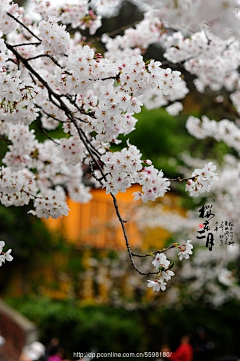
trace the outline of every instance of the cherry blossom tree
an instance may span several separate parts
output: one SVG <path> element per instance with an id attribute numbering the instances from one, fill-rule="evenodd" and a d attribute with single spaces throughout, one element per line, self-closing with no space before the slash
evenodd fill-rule
<path id="1" fill-rule="evenodd" d="M 136 182 L 142 186 L 141 191 L 134 194 L 134 199 L 141 199 L 144 203 L 164 196 L 172 182 L 186 182 L 186 190 L 193 197 L 208 193 L 218 178 L 213 160 L 207 160 L 183 178 L 170 179 L 152 165 L 151 160 L 142 158 L 136 146 L 129 143 L 119 151 L 112 151 L 112 145 L 120 143 L 119 136 L 129 134 L 134 130 L 137 120 L 134 116 L 144 106 L 148 109 L 163 107 L 172 115 L 177 115 L 183 108 L 181 101 L 189 91 L 181 71 L 192 75 L 194 85 L 199 92 L 210 90 L 224 94 L 217 97 L 218 106 L 223 106 L 227 100 L 237 118 L 240 110 L 239 81 L 238 69 L 240 60 L 239 43 L 239 2 L 235 0 L 221 0 L 210 2 L 205 0 L 147 1 L 139 2 L 144 12 L 143 20 L 125 30 L 123 35 L 114 37 L 106 33 L 100 38 L 106 49 L 104 54 L 97 53 L 91 44 L 86 44 L 81 31 L 87 29 L 92 36 L 101 25 L 101 15 L 106 7 L 117 7 L 121 1 L 115 0 L 78 1 L 77 5 L 54 5 L 43 0 L 31 1 L 31 14 L 9 0 L 0 0 L 0 126 L 1 140 L 8 142 L 8 148 L 2 159 L 0 174 L 0 200 L 5 207 L 31 204 L 32 210 L 28 213 L 41 218 L 58 217 L 68 214 L 66 195 L 79 202 L 87 202 L 91 199 L 90 188 L 83 182 L 86 171 L 91 175 L 91 185 L 105 188 L 112 198 L 123 232 L 132 266 L 142 275 L 156 274 L 156 278 L 147 284 L 155 290 L 165 290 L 167 281 L 174 275 L 172 262 L 167 259 L 163 249 L 145 255 L 135 254 L 130 248 L 123 220 L 117 205 L 116 194 L 124 191 Z M 210 136 L 223 141 L 238 151 L 239 129 L 236 119 L 231 115 L 231 120 L 211 121 L 206 117 L 200 119 L 190 116 L 187 122 L 187 128 L 198 140 Z M 143 54 L 152 43 L 162 47 L 165 61 L 144 60 Z M 156 257 L 153 261 L 156 271 L 141 271 L 135 264 L 134 257 Z M 176 243 L 167 248 L 178 248 L 180 260 L 192 254 L 192 241 L 185 239 L 182 246 Z M 48 139 L 40 143 L 31 125 L 39 121 Z M 1 263 L 13 260 L 10 251 L 3 252 L 3 241 L 0 245 Z M 48 133 L 55 129 L 61 130 L 62 137 L 54 139 Z"/>

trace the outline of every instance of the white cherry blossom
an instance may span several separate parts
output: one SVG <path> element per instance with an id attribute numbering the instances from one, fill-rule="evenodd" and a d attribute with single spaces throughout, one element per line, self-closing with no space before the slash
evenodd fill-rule
<path id="1" fill-rule="evenodd" d="M 169 259 L 168 261 L 165 254 L 163 253 L 159 254 L 159 252 L 156 256 L 154 261 L 152 261 L 152 263 L 158 270 L 158 268 L 162 268 L 162 267 L 166 269 L 167 269 L 170 264 L 170 263 Z"/>
<path id="2" fill-rule="evenodd" d="M 162 282 L 162 281 L 158 279 L 154 281 L 148 280 L 148 285 L 146 286 L 151 287 L 153 288 L 153 291 L 158 291 L 160 290 L 165 291 L 166 289 L 166 283 Z"/>
<path id="3" fill-rule="evenodd" d="M 193 241 L 189 240 L 188 240 L 186 244 L 179 247 L 180 248 L 180 252 L 178 253 L 180 261 L 181 259 L 181 262 L 183 258 L 188 259 L 189 259 L 189 255 L 192 255 L 193 252 L 192 251 L 193 245 L 189 243 Z"/>

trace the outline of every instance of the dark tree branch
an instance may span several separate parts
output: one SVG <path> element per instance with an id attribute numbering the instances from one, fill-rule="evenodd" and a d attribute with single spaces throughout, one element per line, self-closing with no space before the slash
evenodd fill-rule
<path id="1" fill-rule="evenodd" d="M 22 43 L 14 45 L 11 46 L 15 47 L 26 46 L 30 45 L 34 45 L 38 46 L 42 43 L 38 42 L 30 42 L 28 43 Z"/>
<path id="2" fill-rule="evenodd" d="M 44 128 L 43 127 L 41 123 L 41 122 L 40 118 L 39 121 L 41 129 L 43 132 L 48 138 L 49 139 L 54 143 L 57 145 L 59 145 L 61 144 L 54 140 L 51 136 L 50 137 Z"/>
<path id="3" fill-rule="evenodd" d="M 68 121 L 62 121 L 50 114 L 45 111 L 42 107 L 37 104 L 34 104 L 35 106 L 36 107 L 40 109 L 41 109 L 41 111 L 49 117 L 61 123 L 68 123 Z"/>
<path id="4" fill-rule="evenodd" d="M 28 61 L 34 60 L 38 58 L 45 57 L 47 57 L 51 59 L 55 64 L 56 65 L 62 69 L 64 68 L 54 59 L 54 57 L 48 54 L 39 54 L 39 55 L 26 59 Z"/>
<path id="5" fill-rule="evenodd" d="M 132 256 L 139 257 L 141 258 L 155 255 L 158 253 L 162 253 L 170 249 L 175 248 L 176 248 L 178 244 L 176 243 L 174 243 L 174 244 L 166 248 L 164 248 L 161 250 L 156 251 L 147 253 L 148 254 L 140 255 L 142 254 L 137 254 L 132 252 Z"/>
<path id="6" fill-rule="evenodd" d="M 137 21 L 136 21 L 133 23 L 119 28 L 111 32 L 107 33 L 104 33 L 107 35 L 111 37 L 118 34 L 123 31 L 129 28 L 133 27 L 142 21 L 143 20 L 139 20 Z M 98 42 L 101 41 L 101 37 L 99 37 L 94 40 Z"/>
<path id="7" fill-rule="evenodd" d="M 39 40 L 40 43 L 38 44 L 41 44 L 42 40 L 37 36 L 25 25 L 19 20 L 11 14 L 8 12 L 7 11 L 8 16 L 9 16 L 22 26 L 33 36 L 38 40 Z"/>

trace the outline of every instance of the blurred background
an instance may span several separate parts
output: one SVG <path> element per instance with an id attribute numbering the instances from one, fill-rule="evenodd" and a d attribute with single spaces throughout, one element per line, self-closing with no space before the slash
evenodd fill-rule
<path id="1" fill-rule="evenodd" d="M 130 264 L 123 237 L 111 200 L 103 190 L 93 189 L 91 203 L 84 205 L 76 204 L 69 199 L 70 215 L 57 220 L 42 221 L 27 214 L 29 207 L 17 208 L 0 206 L 0 237 L 13 252 L 14 261 L 3 266 L 0 273 L 0 333 L 0 351 L 1 361 L 16 361 L 26 345 L 38 340 L 47 348 L 53 338 L 58 340 L 63 358 L 73 360 L 73 352 L 85 352 L 93 350 L 100 352 L 159 352 L 165 344 L 172 350 L 178 348 L 182 335 L 189 334 L 194 348 L 194 360 L 212 361 L 226 355 L 240 356 L 240 350 L 238 333 L 240 324 L 239 299 L 239 256 L 229 259 L 237 281 L 234 285 L 235 293 L 229 290 L 229 283 L 217 279 L 217 289 L 211 285 L 217 260 L 211 264 L 201 285 L 201 291 L 195 292 L 190 278 L 177 277 L 169 282 L 165 292 L 154 293 L 147 286 L 147 277 L 138 275 Z M 186 132 L 185 123 L 189 114 L 199 116 L 206 113 L 215 119 L 223 118 L 225 114 L 213 106 L 217 94 L 209 90 L 207 95 L 197 93 L 191 86 L 191 76 L 182 73 L 191 91 L 184 100 L 184 111 L 177 117 L 170 116 L 164 109 L 154 110 L 143 109 L 137 116 L 136 130 L 127 138 L 142 151 L 143 159 L 149 159 L 170 178 L 181 176 L 184 163 L 182 154 L 187 148 L 191 156 L 215 159 L 220 165 L 226 153 L 234 152 L 223 143 L 209 139 L 199 142 Z M 206 198 L 194 201 L 185 195 L 184 185 L 176 184 L 170 193 L 154 205 L 143 206 L 138 202 L 133 202 L 131 194 L 139 188 L 135 186 L 127 192 L 117 196 L 123 216 L 128 222 L 126 227 L 132 249 L 138 252 L 154 251 L 170 245 L 186 235 L 170 229 L 171 213 L 176 216 L 176 223 L 188 218 L 188 212 L 210 202 Z M 118 14 L 110 18 L 104 18 L 102 26 L 94 39 L 89 39 L 86 31 L 86 42 L 91 41 L 101 53 L 105 50 L 99 40 L 102 33 L 112 32 L 142 19 L 142 13 L 133 3 L 124 1 Z M 163 60 L 161 48 L 151 45 L 143 59 Z M 145 271 L 151 269 L 151 259 L 136 260 Z M 42 140 L 47 139 L 38 125 L 34 125 L 35 132 Z M 159 218 L 164 213 L 170 217 L 165 219 L 165 228 Z M 7 144 L 0 142 L 0 153 L 4 154 Z M 215 297 L 218 290 L 222 294 L 213 303 L 210 296 Z M 176 269 L 181 270 L 184 266 L 177 260 Z M 196 234 L 199 225 L 196 221 L 192 226 Z M 52 131 L 51 136 L 58 137 L 58 131 Z M 123 146 L 127 140 L 122 136 Z M 204 247 L 205 254 L 210 252 Z"/>

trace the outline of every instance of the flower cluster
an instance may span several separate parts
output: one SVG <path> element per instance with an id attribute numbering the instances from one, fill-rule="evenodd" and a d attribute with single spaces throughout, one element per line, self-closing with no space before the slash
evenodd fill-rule
<path id="1" fill-rule="evenodd" d="M 194 82 L 195 85 L 200 92 L 204 92 L 205 87 L 208 86 L 214 90 L 220 90 L 222 86 L 228 87 L 233 87 L 234 78 L 230 79 L 229 76 L 229 69 L 231 68 L 232 73 L 237 70 L 240 58 L 239 47 L 238 41 L 233 39 L 223 40 L 204 30 L 197 32 L 190 37 L 186 37 L 180 32 L 176 32 L 172 35 L 164 38 L 162 44 L 166 47 L 165 58 L 174 63 L 183 62 L 186 70 L 198 77 Z"/>
<path id="2" fill-rule="evenodd" d="M 179 113 L 183 108 L 183 107 L 182 103 L 178 102 L 174 102 L 174 103 L 166 107 L 166 111 L 172 116 L 177 116 Z"/>
<path id="3" fill-rule="evenodd" d="M 170 269 L 173 267 L 174 263 L 171 264 L 164 253 L 163 252 L 161 253 L 157 253 L 155 258 L 152 262 L 152 263 L 157 269 L 159 271 L 157 277 L 154 281 L 150 280 L 148 280 L 148 287 L 152 287 L 154 292 L 155 291 L 159 291 L 160 290 L 165 291 L 166 289 L 166 282 L 170 280 L 173 275 L 174 277 L 175 273 Z M 184 257 L 185 259 L 189 259 L 189 255 L 192 255 L 192 250 L 193 246 L 190 244 L 191 240 L 188 240 L 186 244 L 179 246 L 180 251 L 178 254 L 181 261 Z M 175 247 L 178 244 L 174 244 Z"/>
<path id="4" fill-rule="evenodd" d="M 141 154 L 139 150 L 134 146 L 128 144 L 128 148 L 124 148 L 121 152 L 106 152 L 100 159 L 105 163 L 104 171 L 106 175 L 103 187 L 106 187 L 106 192 L 116 195 L 119 191 L 124 192 L 133 184 L 137 183 L 142 185 L 142 191 L 133 193 L 135 200 L 140 199 L 144 202 L 156 200 L 159 197 L 163 197 L 167 190 L 169 190 L 170 181 L 166 178 L 163 177 L 163 172 L 158 170 L 152 166 L 150 161 L 140 161 Z M 149 164 L 149 166 L 142 165 L 144 164 L 142 163 Z"/>
<path id="5" fill-rule="evenodd" d="M 154 261 L 152 261 L 152 264 L 157 268 L 159 272 L 157 277 L 155 281 L 148 280 L 148 287 L 153 287 L 153 291 L 157 291 L 162 290 L 162 291 L 166 290 L 166 282 L 171 279 L 171 277 L 175 275 L 174 272 L 169 269 L 170 263 L 170 261 L 169 261 L 164 253 L 157 253 L 157 254 Z"/>
<path id="6" fill-rule="evenodd" d="M 162 35 L 163 29 L 161 20 L 157 17 L 150 11 L 145 13 L 142 21 L 137 24 L 135 28 L 131 28 L 126 29 L 123 36 L 118 35 L 113 39 L 105 34 L 102 37 L 102 41 L 104 42 L 107 49 L 105 56 L 112 59 L 118 60 L 119 58 L 123 58 L 131 56 L 136 56 L 141 54 L 141 49 L 147 49 L 149 45 L 155 43 L 159 41 Z"/>
<path id="7" fill-rule="evenodd" d="M 9 249 L 7 252 L 3 252 L 3 249 L 5 245 L 5 242 L 4 241 L 0 241 L 0 268 L 4 262 L 5 264 L 5 261 L 12 261 L 13 259 L 12 254 L 11 256 L 11 251 L 13 250 Z"/>
<path id="8" fill-rule="evenodd" d="M 213 172 L 216 170 L 216 166 L 211 162 L 210 162 L 202 169 L 196 169 L 192 174 L 192 179 L 188 180 L 186 187 L 186 191 L 189 191 L 191 196 L 196 197 L 200 194 L 204 192 L 209 192 L 211 188 L 211 187 L 215 182 L 219 180 L 217 174 Z"/>
<path id="9" fill-rule="evenodd" d="M 189 259 L 189 255 L 193 255 L 192 254 L 193 245 L 189 243 L 193 241 L 189 240 L 188 240 L 186 244 L 179 246 L 180 252 L 178 253 L 180 261 L 181 259 L 181 262 L 183 258 L 188 259 Z"/>
<path id="10" fill-rule="evenodd" d="M 158 170 L 151 165 L 151 166 L 147 167 L 143 167 L 142 172 L 139 172 L 137 181 L 141 186 L 142 184 L 142 191 L 140 192 L 136 192 L 132 195 L 135 195 L 134 199 L 137 200 L 137 199 L 141 199 L 144 203 L 148 201 L 149 200 L 154 201 L 159 197 L 163 197 L 165 193 L 169 190 L 170 181 L 166 178 L 163 177 L 163 172 Z"/>
<path id="11" fill-rule="evenodd" d="M 0 32 L 2 32 L 5 34 L 6 34 L 14 30 L 18 27 L 18 25 L 16 21 L 8 16 L 7 12 L 8 12 L 13 15 L 16 16 L 18 12 L 18 5 L 14 3 L 11 2 L 11 0 L 1 0 L 0 3 L 0 20 L 1 18 L 0 27 Z"/>
<path id="12" fill-rule="evenodd" d="M 193 1 L 189 0 L 179 0 L 176 2 L 172 2 L 168 0 L 164 0 L 161 4 L 162 5 L 159 12 L 159 17 L 166 23 L 175 28 L 182 29 L 189 28 L 193 32 L 195 32 L 201 28 L 208 29 L 210 28 L 214 33 L 224 38 L 229 36 L 229 34 L 234 34 L 235 36 L 239 36 L 239 4 L 237 0 L 230 0 L 226 1 L 222 0 L 211 2 L 209 4 L 208 0 L 197 0 Z"/>
<path id="13" fill-rule="evenodd" d="M 34 96 L 29 88 L 25 87 L 23 80 L 21 80 L 21 75 L 22 75 L 20 71 L 16 71 L 11 74 L 3 67 L 0 71 L 0 89 L 1 93 L 0 98 L 0 115 L 2 119 L 7 119 L 8 122 L 12 122 L 14 125 L 18 122 L 28 125 L 32 123 L 37 117 L 37 111 L 32 102 Z"/>
<path id="14" fill-rule="evenodd" d="M 104 170 L 105 174 L 107 174 L 104 183 L 104 187 L 106 187 L 106 193 L 111 193 L 115 195 L 120 191 L 125 192 L 127 188 L 131 187 L 131 184 L 136 183 L 135 174 L 142 169 L 142 163 L 140 159 L 141 155 L 140 151 L 134 146 L 130 145 L 129 144 L 128 148 L 124 148 L 121 152 L 116 152 L 112 153 L 107 151 L 101 158 L 105 165 Z"/>
<path id="15" fill-rule="evenodd" d="M 229 147 L 233 147 L 240 155 L 240 146 L 239 142 L 240 138 L 240 129 L 238 125 L 231 121 L 227 119 L 223 119 L 218 122 L 214 120 L 209 120 L 208 117 L 204 116 L 203 115 L 201 119 L 191 116 L 187 119 L 186 127 L 190 134 L 194 135 L 197 139 L 203 139 L 210 136 L 219 141 L 224 141 Z"/>
<path id="16" fill-rule="evenodd" d="M 58 25 L 57 21 L 61 20 L 53 16 L 48 18 L 48 22 L 44 20 L 40 22 L 38 27 L 40 36 L 41 36 L 42 41 L 42 45 L 45 51 L 55 56 L 59 54 L 66 54 L 70 46 L 69 42 L 70 36 L 68 32 L 66 32 L 66 26 L 64 25 Z"/>
<path id="17" fill-rule="evenodd" d="M 219 91 L 224 87 L 231 92 L 230 98 L 239 113 L 240 78 L 238 71 L 240 60 L 239 41 L 231 35 L 239 33 L 236 23 L 238 21 L 237 0 L 230 0 L 225 14 L 220 14 L 224 1 L 207 5 L 206 0 L 178 0 L 174 6 L 167 0 L 162 2 L 162 7 L 144 12 L 143 20 L 114 38 L 109 35 L 103 35 L 102 40 L 107 50 L 104 55 L 96 53 L 91 43 L 86 42 L 81 30 L 89 29 L 91 36 L 101 24 L 101 11 L 106 5 L 117 7 L 119 0 L 95 1 L 79 0 L 78 5 L 60 4 L 53 5 L 44 0 L 31 1 L 32 16 L 9 0 L 0 0 L 0 136 L 7 144 L 0 171 L 0 202 L 6 206 L 32 204 L 31 214 L 46 218 L 67 215 L 66 195 L 77 201 L 86 202 L 91 198 L 88 185 L 99 183 L 109 193 L 116 195 L 119 191 L 124 192 L 133 184 L 142 185 L 141 191 L 134 193 L 134 198 L 145 202 L 162 197 L 170 188 L 170 180 L 148 160 L 142 160 L 140 151 L 133 145 L 127 143 L 127 147 L 119 151 L 112 151 L 112 145 L 122 143 L 118 136 L 132 133 L 137 121 L 135 114 L 140 113 L 142 105 L 149 109 L 165 106 L 169 114 L 176 115 L 184 108 L 180 101 L 190 92 L 177 66 L 181 61 L 185 72 L 191 73 L 196 78 L 194 84 L 199 91 L 204 91 L 206 86 Z M 202 140 L 207 134 L 236 147 L 239 130 L 225 119 L 217 123 L 206 118 L 201 121 L 191 117 L 187 124 L 188 130 Z M 208 163 L 205 167 L 194 171 L 186 187 L 192 197 L 207 191 L 218 180 L 213 163 Z M 160 252 L 153 263 L 159 271 L 157 281 L 148 281 L 154 289 L 165 289 L 166 283 L 173 275 L 165 255 Z M 232 34 L 224 41 L 210 31 L 211 20 L 216 20 L 216 13 L 218 18 L 232 29 Z M 152 59 L 146 61 L 143 57 L 151 43 L 163 47 L 166 64 Z M 48 140 L 39 141 L 34 131 L 28 128 L 37 119 Z M 180 259 L 189 257 L 192 247 L 188 241 L 185 247 L 180 249 Z M 58 129 L 59 139 L 53 139 L 47 131 Z M 203 19 L 209 22 L 209 29 L 199 29 Z M 191 33 L 186 29 L 182 33 L 180 23 L 185 24 L 189 22 Z M 215 21 L 212 28 L 216 34 L 219 29 Z M 74 35 L 67 30 L 80 29 Z M 174 22 L 169 32 L 168 24 Z M 198 11 L 203 4 L 203 11 Z"/>
<path id="18" fill-rule="evenodd" d="M 68 215 L 68 211 L 69 209 L 66 203 L 65 198 L 65 194 L 61 188 L 57 188 L 57 189 L 53 191 L 49 190 L 45 196 L 40 196 L 36 197 L 34 201 L 34 205 L 36 209 L 36 211 L 32 210 L 28 212 L 40 218 L 44 218 L 48 219 L 50 215 L 53 218 L 57 218 L 63 215 Z"/>
<path id="19" fill-rule="evenodd" d="M 87 0 L 81 0 L 78 5 L 72 4 L 54 4 L 49 2 L 45 0 L 36 0 L 34 5 L 34 9 L 36 13 L 41 14 L 43 18 L 47 20 L 49 16 L 53 16 L 58 17 L 60 22 L 63 24 L 71 24 L 72 29 L 76 29 L 78 27 L 84 31 L 88 27 L 92 36 L 101 25 L 101 16 L 94 14 L 93 10 L 89 8 Z"/>

